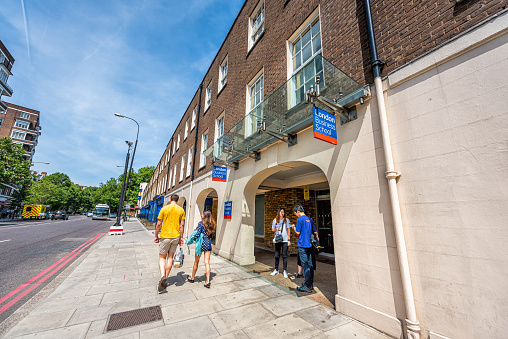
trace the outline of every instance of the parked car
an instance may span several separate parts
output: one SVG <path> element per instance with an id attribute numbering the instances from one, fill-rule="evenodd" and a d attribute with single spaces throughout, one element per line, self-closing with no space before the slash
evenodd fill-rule
<path id="1" fill-rule="evenodd" d="M 116 218 L 117 214 L 116 216 L 116 213 L 111 213 L 107 216 L 110 218 Z"/>
<path id="2" fill-rule="evenodd" d="M 58 219 L 67 220 L 69 219 L 69 217 L 66 211 L 65 211 L 59 210 L 61 211 L 56 211 L 52 216 L 51 214 L 51 219 L 54 220 Z"/>
<path id="3" fill-rule="evenodd" d="M 92 217 L 93 216 L 93 212 L 89 211 L 91 212 L 87 212 L 86 215 L 88 217 Z"/>

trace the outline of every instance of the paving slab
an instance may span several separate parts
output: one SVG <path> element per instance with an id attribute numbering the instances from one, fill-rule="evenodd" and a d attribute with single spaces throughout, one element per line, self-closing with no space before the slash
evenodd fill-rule
<path id="1" fill-rule="evenodd" d="M 275 285 L 266 285 L 264 286 L 257 287 L 258 291 L 259 290 L 270 297 L 270 298 L 274 298 L 282 296 L 289 294 L 295 295 L 297 294 L 281 286 Z"/>
<path id="2" fill-rule="evenodd" d="M 159 305 L 163 306 L 169 306 L 182 304 L 190 302 L 197 300 L 194 294 L 191 290 L 183 290 L 181 291 L 169 292 L 165 294 L 161 294 L 140 299 L 140 308 Z"/>
<path id="3" fill-rule="evenodd" d="M 53 313 L 63 311 L 80 309 L 81 308 L 85 308 L 89 309 L 99 305 L 101 302 L 104 294 L 99 294 L 91 296 L 84 296 L 65 299 L 60 299 L 60 298 L 48 301 L 37 306 L 30 314 L 42 314 Z"/>
<path id="4" fill-rule="evenodd" d="M 250 278 L 237 281 L 233 282 L 241 289 L 247 289 L 254 288 L 262 286 L 270 285 L 270 282 L 267 281 L 261 278 L 254 277 L 250 277 Z"/>
<path id="5" fill-rule="evenodd" d="M 91 286 L 86 294 L 86 295 L 103 294 L 109 292 L 115 292 L 119 290 L 128 290 L 135 289 L 139 288 L 139 283 L 138 279 L 133 281 L 129 281 L 109 284 L 105 285 L 101 285 Z"/>
<path id="6" fill-rule="evenodd" d="M 242 306 L 248 304 L 265 300 L 269 298 L 267 295 L 256 289 L 247 289 L 249 290 L 244 290 L 223 295 L 217 296 L 215 297 L 220 304 L 226 309 L 234 308 Z"/>
<path id="7" fill-rule="evenodd" d="M 335 338 L 348 339 L 357 339 L 361 338 L 380 339 L 386 339 L 391 338 L 385 334 L 381 333 L 358 322 L 353 321 L 348 323 L 341 326 L 335 328 L 329 331 L 324 332 L 322 338 L 337 339 Z"/>
<path id="8" fill-rule="evenodd" d="M 182 304 L 162 307 L 162 313 L 166 324 L 175 323 L 198 317 L 215 313 L 224 310 L 224 307 L 214 298 L 208 298 L 194 301 Z"/>
<path id="9" fill-rule="evenodd" d="M 140 339 L 165 338 L 180 339 L 204 339 L 217 337 L 219 334 L 210 319 L 206 316 L 199 317 L 164 326 L 142 331 L 140 333 Z"/>
<path id="10" fill-rule="evenodd" d="M 249 328 L 244 329 L 244 332 L 252 339 L 258 338 L 262 339 L 269 338 L 284 338 L 288 337 L 293 338 L 309 338 L 322 333 L 321 331 L 297 315 L 295 314 L 290 314 L 267 322 L 261 323 Z"/>
<path id="11" fill-rule="evenodd" d="M 216 284 L 211 283 L 211 288 L 205 288 L 203 284 L 199 283 L 193 283 L 197 286 L 201 286 L 201 288 L 193 288 L 192 290 L 195 295 L 198 299 L 202 299 L 216 296 L 228 294 L 228 293 L 235 292 L 240 290 L 237 285 L 232 282 L 228 283 Z"/>
<path id="12" fill-rule="evenodd" d="M 289 295 L 279 297 L 271 299 L 260 303 L 267 309 L 271 311 L 275 315 L 279 317 L 308 308 L 318 305 L 317 303 L 307 298 L 299 296 Z"/>
<path id="13" fill-rule="evenodd" d="M 140 301 L 137 299 L 130 299 L 132 300 L 127 300 L 116 303 L 104 304 L 97 306 L 92 309 L 86 308 L 77 309 L 72 316 L 66 325 L 71 325 L 83 323 L 90 323 L 94 321 L 107 319 L 109 315 L 122 312 L 138 309 L 140 308 Z"/>
<path id="14" fill-rule="evenodd" d="M 164 326 L 164 322 L 162 320 L 148 323 L 136 326 L 126 328 L 114 331 L 104 332 L 106 327 L 107 319 L 92 322 L 86 335 L 85 339 L 94 338 L 109 339 L 114 338 L 139 339 L 139 332 L 145 330 L 159 327 Z"/>
<path id="15" fill-rule="evenodd" d="M 102 302 L 102 304 L 118 302 L 125 300 L 134 299 L 138 299 L 148 297 L 157 294 L 156 286 L 148 287 L 128 290 L 124 290 L 113 292 L 105 293 Z"/>
<path id="16" fill-rule="evenodd" d="M 221 335 L 246 328 L 275 319 L 273 315 L 265 309 L 260 304 L 252 304 L 215 313 L 208 315 Z"/>
<path id="17" fill-rule="evenodd" d="M 321 305 L 315 307 L 297 312 L 296 314 L 303 318 L 308 322 L 323 331 L 328 331 L 336 327 L 341 326 L 352 321 L 352 319 L 329 308 Z"/>
<path id="18" fill-rule="evenodd" d="M 68 311 L 59 312 L 44 314 L 31 314 L 26 317 L 22 320 L 6 334 L 6 338 L 19 336 L 23 335 L 36 333 L 58 328 L 64 327 L 74 312 L 74 310 L 70 310 Z"/>
<path id="19" fill-rule="evenodd" d="M 232 332 L 231 332 L 227 334 L 216 337 L 216 339 L 250 339 L 250 338 L 244 331 L 240 330 Z"/>
<path id="20" fill-rule="evenodd" d="M 14 339 L 31 339 L 35 337 L 35 336 L 39 339 L 69 338 L 73 338 L 80 339 L 85 338 L 89 327 L 90 327 L 90 323 L 81 324 L 59 328 L 52 330 L 45 331 L 39 332 L 35 334 L 34 333 L 13 337 L 10 338 Z"/>

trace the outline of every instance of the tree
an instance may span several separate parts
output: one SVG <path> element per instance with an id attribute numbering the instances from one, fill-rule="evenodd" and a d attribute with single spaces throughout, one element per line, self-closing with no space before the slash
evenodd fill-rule
<path id="1" fill-rule="evenodd" d="M 25 152 L 21 145 L 13 142 L 10 138 L 6 137 L 0 139 L 0 183 L 9 185 L 17 188 L 19 190 L 13 194 L 13 200 L 11 200 L 11 208 L 18 208 L 26 193 L 27 189 L 33 181 L 33 176 L 30 170 L 30 163 L 23 158 Z"/>
<path id="2" fill-rule="evenodd" d="M 63 173 L 57 172 L 45 177 L 31 186 L 26 201 L 28 204 L 37 204 L 50 205 L 51 210 L 60 209 L 67 210 L 71 208 L 75 210 L 81 207 L 83 196 L 81 188 L 77 186 L 70 180 L 69 176 Z"/>

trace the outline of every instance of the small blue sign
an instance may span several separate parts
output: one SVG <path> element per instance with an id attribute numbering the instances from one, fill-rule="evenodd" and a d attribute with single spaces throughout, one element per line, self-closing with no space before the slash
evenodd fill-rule
<path id="1" fill-rule="evenodd" d="M 212 181 L 217 181 L 226 182 L 227 180 L 227 167 L 217 166 L 213 166 L 212 175 Z"/>
<path id="2" fill-rule="evenodd" d="M 337 136 L 336 117 L 333 115 L 314 106 L 313 119 L 313 127 L 314 137 L 321 140 L 337 145 Z"/>
<path id="3" fill-rule="evenodd" d="M 224 219 L 231 219 L 232 217 L 232 201 L 226 201 L 224 207 Z"/>

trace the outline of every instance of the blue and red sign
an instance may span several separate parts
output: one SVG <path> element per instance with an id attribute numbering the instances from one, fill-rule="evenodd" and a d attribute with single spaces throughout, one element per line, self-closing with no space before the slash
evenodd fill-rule
<path id="1" fill-rule="evenodd" d="M 217 166 L 213 166 L 212 175 L 212 181 L 217 181 L 226 182 L 227 180 L 227 167 Z"/>
<path id="2" fill-rule="evenodd" d="M 313 115 L 313 129 L 314 137 L 321 140 L 328 142 L 332 144 L 337 145 L 337 136 L 336 117 L 333 115 L 314 106 Z"/>
<path id="3" fill-rule="evenodd" d="M 232 201 L 226 201 L 224 207 L 224 219 L 231 219 L 232 217 Z"/>

